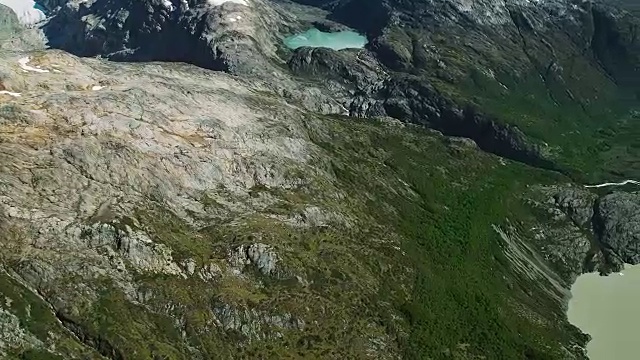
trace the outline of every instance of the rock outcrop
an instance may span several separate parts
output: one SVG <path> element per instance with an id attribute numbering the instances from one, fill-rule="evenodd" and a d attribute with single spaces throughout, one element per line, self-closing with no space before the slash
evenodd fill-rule
<path id="1" fill-rule="evenodd" d="M 619 266 L 625 263 L 632 264 L 636 264 L 640 263 L 640 194 L 636 193 L 630 193 L 614 192 L 598 200 L 595 208 L 594 225 L 594 229 L 598 236 L 598 241 L 603 247 L 610 262 Z"/>
<path id="2" fill-rule="evenodd" d="M 621 270 L 625 264 L 639 264 L 640 247 L 638 243 L 640 218 L 638 218 L 640 202 L 637 193 L 614 192 L 601 196 L 587 189 L 570 186 L 554 186 L 538 190 L 543 197 L 530 203 L 535 207 L 545 211 L 549 216 L 548 223 L 532 229 L 534 243 L 538 244 L 540 250 L 555 267 L 558 272 L 571 284 L 577 276 L 583 273 L 596 271 L 605 274 Z"/>
<path id="3" fill-rule="evenodd" d="M 50 46 L 68 51 L 81 56 L 99 56 L 118 61 L 162 61 L 185 62 L 206 68 L 236 73 L 266 73 L 272 65 L 265 59 L 275 57 L 275 38 L 278 34 L 277 29 L 282 20 L 277 13 L 260 1 L 209 1 L 205 0 L 173 1 L 148 0 L 135 2 L 98 0 L 86 1 L 45 1 L 41 2 L 53 16 L 44 27 Z"/>
<path id="4" fill-rule="evenodd" d="M 276 275 L 278 258 L 276 254 L 268 245 L 258 243 L 247 245 L 241 245 L 232 250 L 228 255 L 228 261 L 230 265 L 239 274 L 241 273 L 245 266 L 250 265 L 255 267 L 258 271 L 264 275 Z"/>
<path id="5" fill-rule="evenodd" d="M 12 276 L 0 274 L 2 294 L 9 294 L 5 283 L 12 280 L 28 300 L 21 300 L 19 307 L 0 306 L 0 328 L 6 329 L 6 340 L 0 336 L 0 351 L 14 357 L 33 351 L 73 358 L 98 355 L 117 359 L 134 350 L 143 358 L 181 356 L 193 359 L 208 359 L 213 348 L 225 359 L 251 350 L 267 339 L 282 348 L 306 336 L 307 324 L 313 321 L 313 331 L 326 332 L 336 321 L 330 317 L 318 318 L 316 312 L 342 308 L 352 302 L 338 299 L 356 292 L 358 297 L 371 297 L 376 288 L 367 268 L 358 266 L 353 277 L 340 280 L 350 289 L 348 294 L 319 286 L 301 298 L 286 294 L 303 292 L 312 282 L 304 280 L 312 273 L 318 284 L 326 280 L 320 266 L 342 263 L 356 250 L 341 251 L 322 261 L 291 249 L 302 246 L 298 239 L 325 236 L 318 229 L 332 224 L 330 231 L 346 226 L 349 209 L 340 207 L 336 201 L 347 196 L 337 185 L 327 152 L 310 140 L 309 126 L 320 120 L 277 96 L 259 80 L 243 79 L 182 64 L 135 64 L 80 58 L 58 50 L 33 52 L 1 52 L 0 71 L 4 88 L 21 94 L 17 97 L 3 94 L 0 109 L 0 242 L 2 249 L 0 267 Z M 345 330 L 366 343 L 382 330 L 369 315 L 355 328 Z M 34 307 L 41 328 L 23 326 L 30 320 L 23 306 Z M 41 343 L 59 345 L 57 341 L 74 344 L 72 348 L 42 347 Z M 364 353 L 364 349 L 343 349 L 341 353 Z M 226 251 L 232 248 L 234 256 L 227 262 Z M 247 233 L 263 240 L 249 240 Z"/>
<path id="6" fill-rule="evenodd" d="M 585 189 L 579 189 L 571 187 L 566 188 L 561 188 L 553 197 L 556 206 L 560 209 L 578 226 L 590 229 L 594 214 L 594 204 L 597 198 L 597 195 Z"/>

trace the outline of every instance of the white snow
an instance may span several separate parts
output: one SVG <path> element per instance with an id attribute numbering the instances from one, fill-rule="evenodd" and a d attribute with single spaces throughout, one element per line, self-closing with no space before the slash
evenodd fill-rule
<path id="1" fill-rule="evenodd" d="M 228 21 L 231 22 L 235 22 L 238 20 L 235 18 L 228 18 Z"/>
<path id="2" fill-rule="evenodd" d="M 175 10 L 175 8 L 170 0 L 163 0 L 163 6 L 165 6 L 171 12 Z"/>
<path id="3" fill-rule="evenodd" d="M 102 89 L 105 87 L 101 86 L 96 86 L 98 85 L 92 87 L 93 92 L 94 91 L 97 91 Z"/>
<path id="4" fill-rule="evenodd" d="M 12 9 L 17 15 L 21 23 L 27 25 L 31 25 L 40 22 L 46 18 L 45 13 L 36 7 L 36 3 L 32 0 L 0 0 L 0 4 L 2 4 Z"/>
<path id="5" fill-rule="evenodd" d="M 40 67 L 33 67 L 28 65 L 29 61 L 30 63 L 31 58 L 27 56 L 18 60 L 18 62 L 23 70 L 24 71 L 31 71 L 41 73 L 48 73 L 49 71 L 50 70 L 42 69 L 38 68 Z"/>
<path id="6" fill-rule="evenodd" d="M 640 185 L 640 181 L 630 180 L 626 180 L 618 183 L 605 183 L 594 185 L 585 185 L 586 188 L 597 188 L 611 186 L 623 186 L 629 184 Z"/>
<path id="7" fill-rule="evenodd" d="M 0 94 L 4 94 L 15 97 L 20 97 L 21 95 L 20 93 L 10 92 L 11 91 L 2 90 L 1 92 L 0 90 Z"/>
<path id="8" fill-rule="evenodd" d="M 208 3 L 214 6 L 220 6 L 225 3 L 229 2 L 238 4 L 246 6 L 249 6 L 249 3 L 245 0 L 208 0 Z"/>

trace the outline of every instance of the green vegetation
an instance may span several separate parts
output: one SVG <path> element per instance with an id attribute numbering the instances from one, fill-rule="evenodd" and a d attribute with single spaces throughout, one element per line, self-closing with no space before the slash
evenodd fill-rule
<path id="1" fill-rule="evenodd" d="M 619 179 L 640 177 L 640 166 L 637 159 L 640 154 L 640 126 L 637 76 L 634 65 L 637 61 L 635 46 L 637 21 L 621 17 L 615 25 L 603 22 L 591 39 L 586 28 L 584 34 L 569 35 L 560 31 L 540 33 L 530 30 L 526 24 L 513 20 L 520 32 L 503 38 L 494 34 L 484 34 L 484 30 L 448 28 L 444 30 L 431 29 L 426 30 L 415 27 L 390 27 L 383 39 L 392 54 L 385 54 L 386 61 L 402 76 L 410 74 L 434 86 L 444 95 L 462 105 L 471 105 L 499 122 L 516 126 L 526 134 L 531 142 L 542 145 L 545 156 L 552 160 L 579 182 L 599 182 Z M 586 19 L 585 28 L 594 25 Z"/>
<path id="2" fill-rule="evenodd" d="M 408 256 L 414 270 L 411 300 L 394 304 L 409 320 L 409 337 L 403 342 L 405 354 L 410 358 L 449 358 L 456 353 L 482 355 L 488 358 L 560 358 L 563 354 L 559 344 L 568 342 L 570 337 L 563 325 L 552 321 L 562 311 L 556 303 L 544 308 L 537 306 L 545 297 L 541 295 L 526 296 L 521 288 L 510 289 L 504 279 L 515 277 L 503 255 L 499 237 L 491 228 L 491 224 L 502 224 L 507 218 L 531 221 L 530 211 L 515 194 L 522 193 L 530 182 L 549 183 L 560 179 L 557 175 L 517 164 L 500 165 L 495 159 L 470 149 L 447 148 L 443 141 L 428 137 L 420 130 L 377 127 L 364 123 L 350 123 L 334 121 L 336 137 L 321 139 L 319 143 L 343 162 L 337 173 L 342 184 L 361 196 L 369 211 L 391 209 L 372 213 L 378 222 L 391 228 L 404 238 L 403 249 Z M 525 319 L 509 303 L 516 299 L 543 321 L 537 322 Z M 411 193 L 398 197 L 399 187 L 389 187 L 389 183 L 398 185 L 398 177 L 404 181 Z M 375 158 L 370 155 L 372 149 L 383 157 Z"/>
<path id="3" fill-rule="evenodd" d="M 16 316 L 20 320 L 19 327 L 28 334 L 42 341 L 44 345 L 33 343 L 29 346 L 13 349 L 13 353 L 9 353 L 10 358 L 36 360 L 59 360 L 64 359 L 46 349 L 46 341 L 52 337 L 57 337 L 57 351 L 63 353 L 89 356 L 96 356 L 93 352 L 74 341 L 68 332 L 58 324 L 56 317 L 49 305 L 42 301 L 38 296 L 15 281 L 2 270 L 0 274 L 0 309 Z M 6 329 L 2 331 L 12 331 Z"/>
<path id="4" fill-rule="evenodd" d="M 625 99 L 623 95 L 608 78 L 587 77 L 594 83 L 577 82 L 574 86 L 559 83 L 552 78 L 544 80 L 537 74 L 532 74 L 520 79 L 515 79 L 506 74 L 497 74 L 495 80 L 475 70 L 462 89 L 466 97 L 470 98 L 482 108 L 505 122 L 515 124 L 537 142 L 548 144 L 550 155 L 566 168 L 572 169 L 579 180 L 598 181 L 615 178 L 640 176 L 640 169 L 635 160 L 640 153 L 640 141 L 637 135 L 640 133 L 640 123 L 635 112 L 640 104 Z M 588 70 L 576 65 L 573 71 L 579 73 Z M 574 89 L 580 89 L 584 94 L 573 94 Z M 503 88 L 501 84 L 505 85 L 508 89 Z M 592 92 L 587 94 L 589 88 Z"/>
<path id="5" fill-rule="evenodd" d="M 637 115 L 640 105 L 635 89 L 638 85 L 628 84 L 633 75 L 618 74 L 620 79 L 613 79 L 596 59 L 586 54 L 567 38 L 558 35 L 552 39 L 545 39 L 535 34 L 524 34 L 522 49 L 508 48 L 497 50 L 479 45 L 473 50 L 478 53 L 470 57 L 467 48 L 445 36 L 435 34 L 431 37 L 436 43 L 446 65 L 448 74 L 456 74 L 455 79 L 444 79 L 431 65 L 418 72 L 445 94 L 462 103 L 474 104 L 483 112 L 502 122 L 518 126 L 534 142 L 545 145 L 548 156 L 570 172 L 575 180 L 593 182 L 624 178 L 640 177 L 640 167 L 635 159 L 640 153 L 640 122 Z M 547 47 L 549 43 L 556 44 L 553 52 Z"/>

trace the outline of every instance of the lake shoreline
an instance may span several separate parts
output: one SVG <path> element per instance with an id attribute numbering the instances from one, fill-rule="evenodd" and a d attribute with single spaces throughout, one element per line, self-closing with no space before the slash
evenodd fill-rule
<path id="1" fill-rule="evenodd" d="M 603 276 L 598 273 L 586 273 L 579 276 L 571 287 L 571 294 L 567 306 L 567 317 L 569 322 L 590 336 L 591 340 L 586 345 L 587 355 L 590 360 L 633 360 L 639 358 L 640 345 L 634 337 L 635 331 L 635 326 L 640 320 L 640 313 L 635 305 L 640 304 L 640 287 L 636 286 L 640 278 L 640 265 L 633 265 L 625 264 L 625 268 L 619 272 Z"/>

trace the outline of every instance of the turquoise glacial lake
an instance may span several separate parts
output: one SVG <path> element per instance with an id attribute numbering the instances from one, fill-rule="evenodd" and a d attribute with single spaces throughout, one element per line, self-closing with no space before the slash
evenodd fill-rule
<path id="1" fill-rule="evenodd" d="M 300 47 L 323 47 L 338 50 L 349 48 L 363 48 L 367 43 L 367 38 L 364 36 L 352 31 L 345 31 L 329 33 L 323 32 L 317 29 L 313 28 L 305 32 L 288 37 L 284 39 L 284 44 L 291 49 L 296 49 Z"/>

